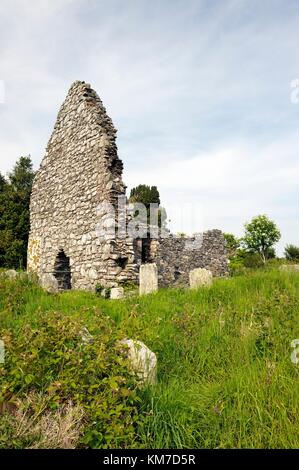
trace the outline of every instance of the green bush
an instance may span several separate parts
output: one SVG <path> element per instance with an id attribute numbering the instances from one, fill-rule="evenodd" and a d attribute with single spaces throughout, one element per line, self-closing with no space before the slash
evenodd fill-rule
<path id="1" fill-rule="evenodd" d="M 284 251 L 286 259 L 292 261 L 299 261 L 299 247 L 298 247 L 294 245 L 290 244 L 285 247 L 285 251 Z"/>
<path id="2" fill-rule="evenodd" d="M 81 406 L 84 413 L 84 431 L 80 439 L 79 447 L 105 448 L 134 446 L 136 437 L 136 427 L 139 421 L 137 410 L 139 400 L 134 379 L 128 370 L 126 361 L 118 350 L 116 342 L 124 337 L 111 318 L 98 311 L 86 312 L 82 316 L 80 311 L 71 315 L 57 311 L 37 312 L 31 320 L 23 318 L 24 311 L 19 308 L 19 304 L 25 306 L 33 292 L 28 292 L 28 281 L 0 281 L 1 315 L 19 317 L 17 324 L 1 322 L 0 337 L 5 342 L 5 365 L 0 368 L 0 409 L 18 402 L 24 403 L 31 394 L 42 394 L 46 403 L 44 413 L 61 408 L 71 399 L 74 406 Z M 22 447 L 25 443 L 9 433 L 2 432 L 0 438 L 0 448 Z M 89 343 L 82 340 L 83 328 L 87 328 L 93 339 Z M 0 429 L 7 417 L 0 417 Z M 7 295 L 9 287 L 12 295 Z M 92 320 L 87 318 L 92 315 Z"/>
<path id="3" fill-rule="evenodd" d="M 258 253 L 254 253 L 248 252 L 244 254 L 243 262 L 245 267 L 248 268 L 259 268 L 263 266 L 264 264 L 259 254 Z"/>

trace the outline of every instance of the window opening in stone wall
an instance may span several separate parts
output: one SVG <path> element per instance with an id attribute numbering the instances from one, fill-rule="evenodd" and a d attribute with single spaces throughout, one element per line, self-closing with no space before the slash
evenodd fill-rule
<path id="1" fill-rule="evenodd" d="M 120 258 L 116 259 L 116 263 L 121 269 L 125 269 L 126 266 L 128 262 L 128 257 L 118 257 Z"/>
<path id="2" fill-rule="evenodd" d="M 134 239 L 134 246 L 135 262 L 138 265 L 152 262 L 151 249 L 151 240 L 149 236 L 146 238 L 138 238 Z"/>
<path id="3" fill-rule="evenodd" d="M 152 262 L 151 261 L 151 240 L 149 236 L 147 238 L 143 238 L 142 241 L 141 260 L 141 261 L 143 264 Z"/>
<path id="4" fill-rule="evenodd" d="M 181 271 L 180 271 L 178 266 L 175 266 L 174 269 L 174 281 L 176 281 L 180 278 L 181 274 Z"/>

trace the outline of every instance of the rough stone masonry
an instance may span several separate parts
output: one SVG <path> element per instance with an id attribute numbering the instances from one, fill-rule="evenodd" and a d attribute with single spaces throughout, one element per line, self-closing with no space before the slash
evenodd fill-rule
<path id="1" fill-rule="evenodd" d="M 60 290 L 73 288 L 77 289 L 94 290 L 97 286 L 116 287 L 126 282 L 137 282 L 140 264 L 156 262 L 160 285 L 187 284 L 189 270 L 199 267 L 210 269 L 214 275 L 225 275 L 227 271 L 227 263 L 223 235 L 218 229 L 203 233 L 203 244 L 197 249 L 190 251 L 186 243 L 187 241 L 170 237 L 166 239 L 134 239 L 127 236 L 120 238 L 114 234 L 103 238 L 98 236 L 97 227 L 99 220 L 108 227 L 117 225 L 116 221 L 111 219 L 111 214 L 103 203 L 110 203 L 117 210 L 118 196 L 125 196 L 126 188 L 122 180 L 123 165 L 117 154 L 116 137 L 116 130 L 96 92 L 86 82 L 76 81 L 72 85 L 60 110 L 42 162 L 34 181 L 30 205 L 31 228 L 28 249 L 28 270 L 37 274 L 42 281 L 45 274 L 53 275 L 57 279 Z"/>

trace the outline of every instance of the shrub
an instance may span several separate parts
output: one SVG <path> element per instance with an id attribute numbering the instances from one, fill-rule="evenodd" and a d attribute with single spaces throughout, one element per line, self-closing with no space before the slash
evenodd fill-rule
<path id="1" fill-rule="evenodd" d="M 85 323 L 79 313 L 71 315 L 51 311 L 40 313 L 33 323 L 22 322 L 19 327 L 0 329 L 0 337 L 4 340 L 6 351 L 5 365 L 0 368 L 0 402 L 3 412 L 26 407 L 27 397 L 31 394 L 42 394 L 44 398 L 43 414 L 51 420 L 56 420 L 71 398 L 73 410 L 81 409 L 84 416 L 84 430 L 78 443 L 78 447 L 106 448 L 134 446 L 135 428 L 138 421 L 137 406 L 139 402 L 133 377 L 128 371 L 126 361 L 117 350 L 114 344 L 124 336 L 116 328 L 112 319 L 98 312 L 92 312 L 92 321 L 88 326 L 88 330 L 92 337 L 92 341 L 83 342 L 82 329 L 86 327 L 86 314 Z M 16 432 L 1 432 L 0 447 L 23 447 L 25 438 Z M 7 412 L 0 416 L 0 428 L 4 429 L 7 421 Z M 25 415 L 36 414 L 36 409 L 31 405 Z M 35 445 L 36 439 L 31 442 L 27 442 L 27 446 Z M 51 413 L 57 411 L 56 416 Z"/>
<path id="2" fill-rule="evenodd" d="M 296 245 L 288 244 L 290 245 L 286 245 L 284 253 L 287 260 L 294 261 L 292 260 L 298 261 L 299 259 L 299 247 L 295 246 Z"/>

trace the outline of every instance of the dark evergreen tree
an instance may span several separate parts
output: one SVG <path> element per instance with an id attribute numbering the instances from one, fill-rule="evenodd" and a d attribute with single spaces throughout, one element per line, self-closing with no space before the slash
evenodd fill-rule
<path id="1" fill-rule="evenodd" d="M 21 157 L 8 177 L 8 182 L 1 174 L 0 181 L 0 266 L 14 268 L 26 268 L 27 256 L 27 250 L 30 222 L 29 208 L 30 198 L 34 176 L 33 165 L 30 157 Z"/>
<path id="2" fill-rule="evenodd" d="M 150 214 L 151 204 L 157 204 L 158 207 L 156 208 L 157 214 L 158 226 L 160 227 L 165 226 L 167 217 L 166 210 L 162 207 L 160 207 L 160 195 L 158 190 L 156 186 L 150 186 L 141 184 L 131 190 L 130 195 L 129 202 L 134 203 L 140 203 L 144 204 L 147 210 L 147 220 L 150 224 Z"/>
<path id="3" fill-rule="evenodd" d="M 159 192 L 156 186 L 150 186 L 142 184 L 141 184 L 131 190 L 129 201 L 133 203 L 140 203 L 144 204 L 147 209 L 149 209 L 151 203 L 155 203 L 159 205 L 160 205 L 160 197 Z"/>

